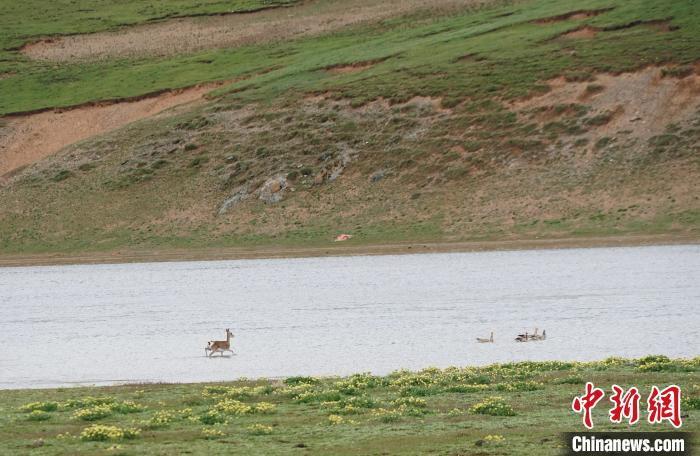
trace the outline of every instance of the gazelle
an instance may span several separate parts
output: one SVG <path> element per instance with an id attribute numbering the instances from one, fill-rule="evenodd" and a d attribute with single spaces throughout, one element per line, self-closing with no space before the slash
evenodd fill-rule
<path id="1" fill-rule="evenodd" d="M 214 353 L 219 352 L 221 353 L 221 356 L 223 356 L 223 352 L 227 351 L 233 354 L 235 353 L 230 349 L 230 339 L 234 336 L 227 327 L 226 332 L 226 341 L 210 341 L 205 349 L 205 355 L 211 357 Z"/>

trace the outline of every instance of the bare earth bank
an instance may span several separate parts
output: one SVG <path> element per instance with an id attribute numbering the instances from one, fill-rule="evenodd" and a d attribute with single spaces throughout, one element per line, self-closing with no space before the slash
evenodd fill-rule
<path id="1" fill-rule="evenodd" d="M 656 235 L 634 235 L 595 237 L 540 239 L 491 240 L 485 241 L 439 242 L 416 242 L 373 244 L 358 244 L 351 241 L 324 246 L 299 246 L 233 247 L 182 249 L 123 249 L 101 252 L 21 254 L 15 255 L 0 255 L 0 267 L 79 264 L 98 264 L 144 262 L 224 260 L 243 259 L 287 258 L 333 256 L 384 255 L 428 253 L 441 253 L 479 251 L 574 248 L 686 244 L 700 244 L 700 237 L 692 234 L 658 234 Z"/>

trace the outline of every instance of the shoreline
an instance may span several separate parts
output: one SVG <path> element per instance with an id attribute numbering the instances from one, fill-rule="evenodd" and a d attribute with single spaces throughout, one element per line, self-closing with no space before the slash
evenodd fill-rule
<path id="1" fill-rule="evenodd" d="M 432 369 L 443 371 L 454 368 L 465 369 L 486 370 L 505 365 L 522 365 L 530 363 L 543 366 L 551 364 L 576 364 L 582 366 L 589 366 L 605 364 L 607 360 L 616 360 L 627 363 L 634 363 L 649 357 L 661 356 L 674 363 L 695 363 L 700 355 L 678 356 L 671 356 L 657 353 L 644 355 L 636 356 L 619 356 L 612 354 L 608 356 L 586 360 L 564 359 L 549 359 L 502 361 L 483 364 L 454 364 L 447 366 L 438 366 L 426 365 L 421 368 L 396 368 L 382 372 L 366 371 L 350 373 L 316 374 L 308 374 L 302 373 L 291 375 L 248 377 L 244 376 L 227 379 L 201 380 L 192 381 L 138 380 L 119 380 L 111 381 L 107 380 L 93 383 L 87 382 L 77 382 L 63 383 L 52 386 L 24 387 L 0 388 L 0 395 L 7 393 L 63 391 L 95 390 L 124 389 L 146 387 L 194 387 L 210 385 L 221 385 L 259 383 L 263 382 L 272 383 L 282 383 L 291 378 L 313 378 L 325 381 L 333 381 L 366 374 L 377 377 L 389 377 L 398 372 L 404 372 L 415 374 Z"/>
<path id="2" fill-rule="evenodd" d="M 451 253 L 493 251 L 582 248 L 627 247 L 666 245 L 700 244 L 700 237 L 692 234 L 658 234 L 656 235 L 630 235 L 569 238 L 524 239 L 475 241 L 439 241 L 383 243 L 358 245 L 352 243 L 321 246 L 288 246 L 200 248 L 180 249 L 175 248 L 165 249 L 148 248 L 141 251 L 122 249 L 110 251 L 70 253 L 12 254 L 6 255 L 0 254 L 0 267 L 16 267 L 104 264 L 191 261 L 214 261 L 252 259 L 304 258 L 335 256 L 365 256 L 433 253 Z"/>

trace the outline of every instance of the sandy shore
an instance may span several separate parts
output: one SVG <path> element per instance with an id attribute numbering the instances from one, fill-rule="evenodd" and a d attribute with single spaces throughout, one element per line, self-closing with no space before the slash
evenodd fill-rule
<path id="1" fill-rule="evenodd" d="M 236 247 L 180 249 L 145 249 L 141 250 L 121 249 L 115 251 L 99 252 L 27 254 L 0 255 L 0 267 L 79 264 L 95 264 L 145 262 L 221 260 L 242 259 L 288 258 L 331 256 L 385 255 L 428 253 L 465 252 L 476 251 L 538 249 L 579 248 L 685 244 L 700 244 L 700 238 L 696 235 L 661 234 L 657 235 L 636 235 L 548 239 L 531 239 L 453 242 L 414 242 L 386 244 L 355 244 L 353 240 L 346 243 L 335 243 L 325 246 L 299 247 L 277 246 L 255 247 Z"/>

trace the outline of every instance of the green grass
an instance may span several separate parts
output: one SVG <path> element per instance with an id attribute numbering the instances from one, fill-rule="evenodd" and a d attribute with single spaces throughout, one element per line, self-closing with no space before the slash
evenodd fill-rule
<path id="1" fill-rule="evenodd" d="M 423 454 L 430 451 L 440 454 L 560 454 L 560 433 L 583 430 L 581 416 L 571 412 L 572 397 L 583 394 L 583 381 L 591 381 L 609 394 L 611 384 L 639 387 L 643 397 L 641 413 L 645 417 L 644 400 L 652 385 L 676 384 L 682 387 L 684 432 L 700 431 L 700 360 L 672 360 L 659 355 L 633 360 L 614 358 L 598 362 L 529 362 L 476 367 L 437 369 L 432 367 L 418 372 L 398 371 L 386 376 L 361 374 L 340 378 L 293 377 L 286 380 L 249 380 L 212 384 L 148 384 L 111 387 L 0 391 L 0 452 L 11 454 L 26 452 L 42 455 L 65 454 L 148 454 L 178 453 L 205 454 L 287 454 L 302 451 L 312 454 Z M 671 425 L 649 425 L 643 418 L 636 426 L 612 425 L 607 418 L 607 398 L 592 412 L 596 430 L 669 431 Z M 110 412 L 87 423 L 80 417 L 96 407 Z M 419 398 L 412 391 L 419 386 L 426 393 Z"/>
<path id="2" fill-rule="evenodd" d="M 446 97 L 445 104 L 457 103 L 466 97 L 491 97 L 497 92 L 509 97 L 521 96 L 537 88 L 538 81 L 567 72 L 623 71 L 654 63 L 673 62 L 683 64 L 697 59 L 697 48 L 692 45 L 698 32 L 697 6 L 692 2 L 659 1 L 651 5 L 645 1 L 588 0 L 572 6 L 563 0 L 542 0 L 474 11 L 452 17 L 436 17 L 422 13 L 372 26 L 289 42 L 203 52 L 184 56 L 54 65 L 30 62 L 13 52 L 8 57 L 14 76 L 0 80 L 0 91 L 8 95 L 0 99 L 0 114 L 84 103 L 88 101 L 136 96 L 166 88 L 177 88 L 201 82 L 250 76 L 244 80 L 221 89 L 219 93 L 235 91 L 237 99 L 269 101 L 289 91 L 332 91 L 361 103 L 381 96 L 399 101 L 420 94 Z M 23 37 L 85 31 L 79 14 L 69 9 L 53 22 L 59 25 L 52 29 L 46 22 L 51 16 L 25 17 L 26 5 L 16 9 L 7 0 L 3 17 L 12 26 L 7 28 L 5 42 L 17 44 L 19 33 L 15 27 L 23 26 Z M 159 5 L 154 13 L 135 11 L 135 2 L 118 3 L 100 14 L 101 19 L 89 31 L 111 28 L 117 23 L 136 23 L 175 12 L 179 14 L 218 11 L 223 5 L 215 3 L 185 9 L 183 0 L 173 5 Z M 608 29 L 593 40 L 574 43 L 552 38 L 582 23 Z M 531 21 L 580 9 L 607 9 L 612 10 L 581 22 L 572 20 L 542 25 Z M 357 74 L 333 75 L 324 72 L 325 67 L 363 61 L 380 61 L 375 67 Z M 634 21 L 648 22 L 668 18 L 679 28 L 670 33 L 652 32 L 643 25 L 624 27 Z M 263 2 L 241 2 L 240 10 L 261 6 Z M 480 57 L 461 60 L 465 54 Z M 577 49 L 574 58 L 569 51 L 573 46 Z M 20 17 L 19 26 L 11 21 Z"/>

